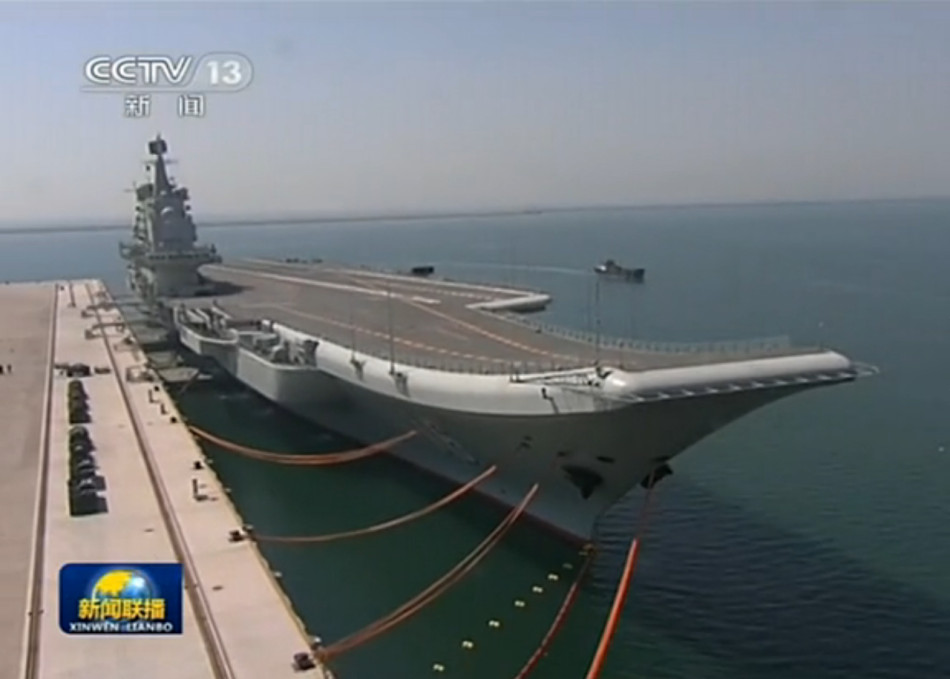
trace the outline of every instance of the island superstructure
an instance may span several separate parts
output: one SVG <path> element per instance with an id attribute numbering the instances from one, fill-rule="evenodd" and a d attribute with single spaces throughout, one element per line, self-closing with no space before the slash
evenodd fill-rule
<path id="1" fill-rule="evenodd" d="M 212 291 L 213 287 L 199 273 L 200 265 L 222 261 L 213 245 L 198 245 L 196 229 L 190 213 L 188 188 L 176 186 L 169 176 L 166 162 L 167 142 L 159 135 L 147 145 L 151 158 L 145 161 L 153 176 L 149 182 L 133 185 L 136 201 L 132 241 L 120 243 L 120 254 L 127 263 L 128 281 L 129 288 L 149 304 L 164 298 L 195 295 Z"/>
<path id="2" fill-rule="evenodd" d="M 528 320 L 528 313 L 546 308 L 551 298 L 544 293 L 426 278 L 334 264 L 250 260 L 223 262 L 212 249 L 194 247 L 194 226 L 188 214 L 186 190 L 171 187 L 164 167 L 165 142 L 151 142 L 153 189 L 138 196 L 137 214 L 153 209 L 152 195 L 161 196 L 167 220 L 128 258 L 134 289 L 149 292 L 186 349 L 219 365 L 256 392 L 295 414 L 368 444 L 415 432 L 419 434 L 393 448 L 391 454 L 457 483 L 465 483 L 495 463 L 500 469 L 477 487 L 478 491 L 508 506 L 516 505 L 536 481 L 542 488 L 528 508 L 529 515 L 576 539 L 590 540 L 599 517 L 638 484 L 647 485 L 670 472 L 668 461 L 702 438 L 762 406 L 800 391 L 854 380 L 874 371 L 826 348 L 794 347 L 781 340 L 696 346 L 603 340 Z M 167 266 L 157 253 L 175 251 L 175 266 Z"/>

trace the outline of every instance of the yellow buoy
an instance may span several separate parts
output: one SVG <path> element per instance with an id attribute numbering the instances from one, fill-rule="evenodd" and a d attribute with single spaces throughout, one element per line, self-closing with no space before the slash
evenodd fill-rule
<path id="1" fill-rule="evenodd" d="M 462 640 L 461 647 L 470 650 L 474 648 L 474 642 L 470 641 L 472 640 Z"/>

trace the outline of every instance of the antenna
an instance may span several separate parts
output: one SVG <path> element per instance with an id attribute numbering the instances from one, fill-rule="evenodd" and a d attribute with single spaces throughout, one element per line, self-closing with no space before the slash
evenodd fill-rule
<path id="1" fill-rule="evenodd" d="M 392 291 L 391 282 L 387 282 L 387 301 L 388 323 L 389 344 L 390 362 L 390 373 L 391 375 L 395 373 L 395 360 L 394 337 L 394 329 L 393 306 Z"/>
<path id="2" fill-rule="evenodd" d="M 355 360 L 357 344 L 357 336 L 356 327 L 354 323 L 354 312 L 353 305 L 349 305 L 349 323 L 351 331 L 351 360 Z"/>
<path id="3" fill-rule="evenodd" d="M 628 348 L 632 348 L 632 344 L 635 338 L 635 309 L 633 304 L 631 304 L 630 313 L 628 320 L 629 322 L 626 341 L 621 344 L 621 368 L 624 369 L 628 368 L 627 361 L 628 356 L 627 354 Z"/>
<path id="4" fill-rule="evenodd" d="M 594 290 L 594 305 L 595 337 L 595 369 L 599 372 L 601 361 L 600 351 L 601 337 L 600 291 L 600 281 L 599 277 L 595 277 Z"/>
<path id="5" fill-rule="evenodd" d="M 588 335 L 593 334 L 594 331 L 593 316 L 592 312 L 594 296 L 593 291 L 593 284 L 594 278 L 588 278 L 585 289 L 585 320 L 586 324 L 585 329 Z"/>

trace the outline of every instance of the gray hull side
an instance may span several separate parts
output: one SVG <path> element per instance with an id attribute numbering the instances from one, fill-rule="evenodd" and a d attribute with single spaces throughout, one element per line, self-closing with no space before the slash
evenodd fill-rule
<path id="1" fill-rule="evenodd" d="M 419 435 L 391 450 L 394 456 L 457 483 L 465 483 L 494 463 L 500 470 L 477 488 L 480 493 L 508 507 L 516 505 L 534 482 L 540 482 L 542 488 L 528 509 L 529 515 L 568 537 L 587 541 L 595 536 L 597 519 L 641 481 L 657 464 L 678 454 L 703 437 L 755 409 L 803 388 L 770 389 L 652 403 L 633 404 L 617 409 L 580 414 L 507 416 L 456 411 L 432 407 L 379 393 L 312 368 L 275 364 L 245 349 L 195 337 L 185 345 L 214 360 L 245 385 L 271 401 L 308 420 L 362 442 L 371 443 L 416 430 Z M 586 498 L 564 470 L 567 466 L 596 472 L 603 481 Z"/>

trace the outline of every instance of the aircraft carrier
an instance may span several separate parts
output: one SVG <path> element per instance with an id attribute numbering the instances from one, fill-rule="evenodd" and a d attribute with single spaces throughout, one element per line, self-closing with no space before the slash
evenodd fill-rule
<path id="1" fill-rule="evenodd" d="M 224 261 L 213 246 L 199 245 L 186 191 L 168 177 L 165 158 L 167 143 L 160 136 L 149 143 L 150 181 L 136 188 L 136 223 L 132 241 L 121 246 L 132 290 L 164 317 L 186 349 L 214 362 L 259 394 L 304 418 L 368 444 L 416 433 L 388 451 L 402 459 L 461 485 L 494 464 L 499 470 L 478 486 L 477 491 L 507 506 L 516 506 L 535 482 L 541 486 L 527 514 L 569 537 L 584 541 L 593 538 L 598 518 L 637 485 L 648 486 L 671 472 L 668 461 L 702 438 L 762 406 L 804 390 L 847 382 L 875 371 L 823 347 L 796 347 L 779 340 L 693 345 L 603 340 L 530 320 L 530 313 L 544 309 L 552 299 L 541 292 L 457 282 L 320 262 Z"/>

